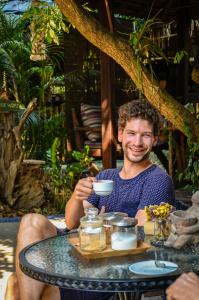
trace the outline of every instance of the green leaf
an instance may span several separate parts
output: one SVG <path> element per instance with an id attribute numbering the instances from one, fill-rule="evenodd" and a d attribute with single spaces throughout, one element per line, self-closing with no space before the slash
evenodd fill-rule
<path id="1" fill-rule="evenodd" d="M 56 35 L 55 34 L 54 30 L 52 29 L 50 29 L 49 32 L 50 37 L 53 39 L 54 39 Z"/>
<path id="2" fill-rule="evenodd" d="M 69 28 L 64 24 L 66 23 L 62 22 L 61 25 L 63 31 L 67 33 L 69 33 Z"/>
<path id="3" fill-rule="evenodd" d="M 196 176 L 193 172 L 193 174 L 191 174 L 191 180 L 194 184 L 195 182 Z"/>
<path id="4" fill-rule="evenodd" d="M 133 38 L 132 42 L 133 40 L 133 45 L 136 46 L 138 45 L 138 41 L 137 36 L 136 37 L 134 34 Z"/>
<path id="5" fill-rule="evenodd" d="M 183 50 L 181 51 L 176 52 L 176 54 L 173 61 L 175 65 L 176 64 L 179 64 L 184 57 L 189 55 L 188 54 L 186 51 Z"/>
<path id="6" fill-rule="evenodd" d="M 51 27 L 56 28 L 56 24 L 55 24 L 54 20 L 51 19 L 50 22 Z"/>
<path id="7" fill-rule="evenodd" d="M 195 161 L 193 164 L 193 167 L 195 172 L 198 177 L 199 175 L 199 161 Z"/>
<path id="8" fill-rule="evenodd" d="M 184 106 L 189 112 L 194 113 L 195 113 L 195 109 L 194 104 L 189 102 L 190 103 L 188 103 L 185 105 Z"/>
<path id="9" fill-rule="evenodd" d="M 183 177 L 183 173 L 180 173 L 178 176 L 178 180 L 181 181 L 182 181 Z"/>

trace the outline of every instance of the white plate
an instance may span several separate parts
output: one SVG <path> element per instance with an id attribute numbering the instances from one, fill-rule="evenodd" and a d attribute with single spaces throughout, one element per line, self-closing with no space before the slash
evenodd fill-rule
<path id="1" fill-rule="evenodd" d="M 134 273 L 136 274 L 143 275 L 162 275 L 176 271 L 178 267 L 178 265 L 172 262 L 166 261 L 160 261 L 160 262 L 165 264 L 165 265 L 164 269 L 162 266 L 161 268 L 156 266 L 154 260 L 150 260 L 148 261 L 143 261 L 135 263 L 129 266 L 129 270 Z"/>

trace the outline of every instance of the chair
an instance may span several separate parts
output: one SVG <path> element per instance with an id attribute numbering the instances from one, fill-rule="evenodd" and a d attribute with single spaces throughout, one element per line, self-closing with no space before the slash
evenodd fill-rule
<path id="1" fill-rule="evenodd" d="M 87 133 L 90 132 L 94 133 L 98 133 L 98 136 L 101 132 L 101 127 L 99 126 L 94 126 L 94 127 L 82 125 L 82 121 L 80 116 L 80 118 L 77 117 L 77 113 L 75 109 L 76 108 L 72 108 L 72 119 L 75 136 L 75 139 L 77 150 L 80 151 L 83 149 L 84 145 L 88 145 L 90 148 L 90 155 L 94 157 L 102 157 L 102 145 L 101 140 L 93 141 L 89 140 L 88 137 Z M 122 149 L 120 145 L 121 144 L 117 144 L 117 156 L 121 156 L 122 154 Z"/>

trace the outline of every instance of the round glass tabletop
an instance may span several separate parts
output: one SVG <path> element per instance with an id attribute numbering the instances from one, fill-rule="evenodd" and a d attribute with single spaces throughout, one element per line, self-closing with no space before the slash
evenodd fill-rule
<path id="1" fill-rule="evenodd" d="M 20 254 L 20 267 L 24 273 L 31 277 L 44 282 L 68 288 L 74 288 L 90 290 L 100 290 L 102 289 L 116 291 L 132 291 L 136 288 L 142 288 L 148 290 L 156 288 L 165 288 L 177 277 L 184 272 L 193 271 L 199 274 L 199 248 L 193 248 L 181 250 L 177 250 L 169 248 L 161 247 L 156 248 L 152 247 L 143 253 L 130 255 L 127 256 L 92 259 L 89 260 L 81 256 L 71 245 L 68 240 L 71 234 L 53 237 L 33 244 L 25 248 Z M 178 268 L 172 272 L 163 272 L 163 274 L 152 274 L 146 275 L 135 273 L 129 270 L 129 266 L 135 263 L 155 259 L 172 262 L 176 264 Z"/>

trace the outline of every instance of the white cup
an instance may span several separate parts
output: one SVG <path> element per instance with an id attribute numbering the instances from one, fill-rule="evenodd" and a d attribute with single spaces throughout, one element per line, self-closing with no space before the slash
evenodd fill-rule
<path id="1" fill-rule="evenodd" d="M 105 196 L 110 195 L 113 189 L 113 180 L 98 180 L 93 182 L 93 189 L 95 193 L 96 194 L 100 196 Z"/>

